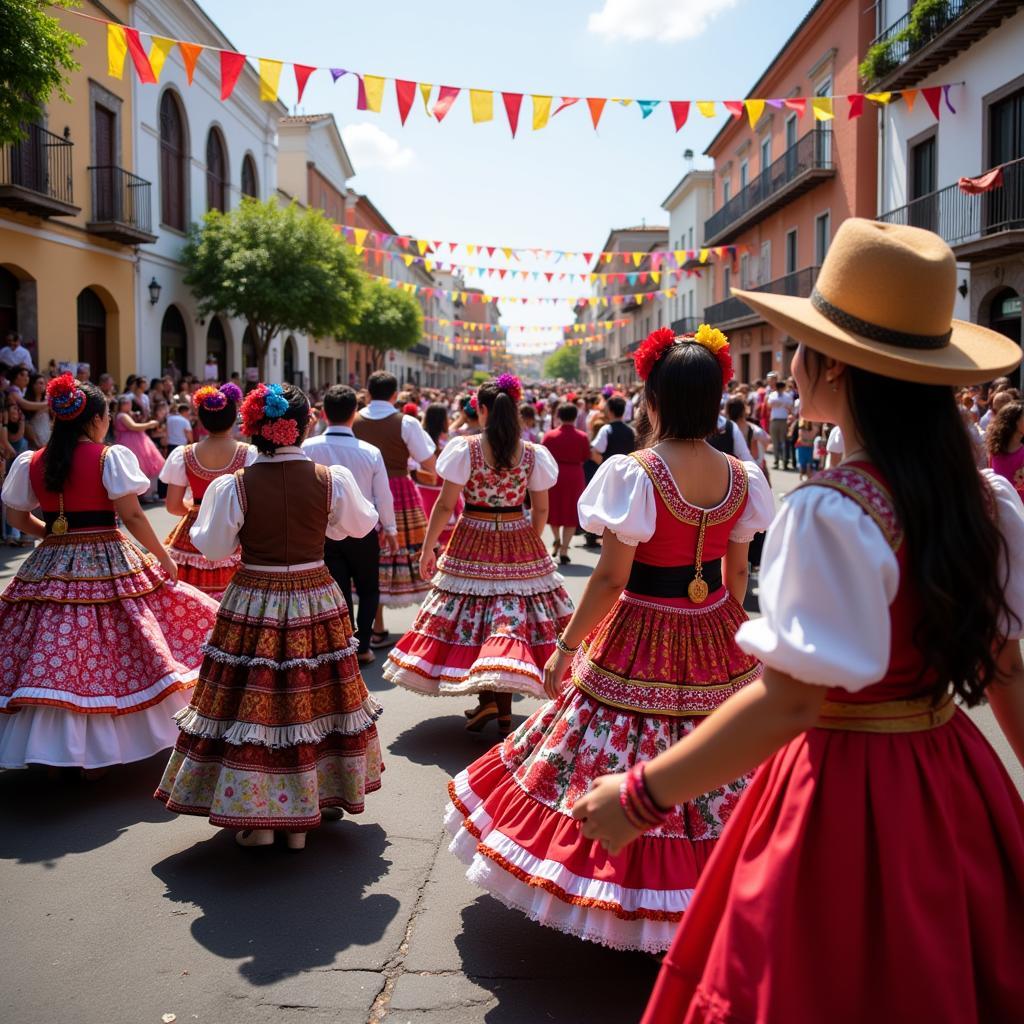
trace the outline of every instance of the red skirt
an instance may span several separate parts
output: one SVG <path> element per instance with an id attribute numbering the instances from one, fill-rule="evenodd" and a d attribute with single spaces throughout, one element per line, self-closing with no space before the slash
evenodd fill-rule
<path id="1" fill-rule="evenodd" d="M 548 490 L 549 504 L 548 525 L 556 527 L 564 526 L 579 527 L 577 504 L 585 488 L 585 480 L 582 464 L 570 464 L 560 463 L 558 481 Z"/>
<path id="2" fill-rule="evenodd" d="M 178 580 L 190 584 L 218 601 L 240 565 L 240 549 L 225 559 L 213 562 L 207 559 L 194 547 L 189 532 L 195 524 L 199 513 L 199 506 L 193 506 L 172 529 L 163 543 L 178 569 Z"/>
<path id="3" fill-rule="evenodd" d="M 1024 1019 L 1024 806 L 993 749 L 962 711 L 945 725 L 920 733 L 877 734 L 814 729 L 796 738 L 761 767 L 726 828 L 668 954 L 644 1018 L 644 1024 L 910 1024 L 1008 1024 Z"/>

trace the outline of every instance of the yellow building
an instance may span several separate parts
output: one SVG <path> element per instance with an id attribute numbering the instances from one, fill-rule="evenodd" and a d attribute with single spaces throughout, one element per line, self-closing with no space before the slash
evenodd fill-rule
<path id="1" fill-rule="evenodd" d="M 152 185 L 133 174 L 131 59 L 121 81 L 107 76 L 106 26 L 52 8 L 65 27 L 86 39 L 75 55 L 82 67 L 70 77 L 69 102 L 53 97 L 40 124 L 30 125 L 27 140 L 0 148 L 0 336 L 16 329 L 44 372 L 49 362 L 89 363 L 93 381 L 108 371 L 122 387 L 126 375 L 135 370 L 137 245 L 152 241 Z M 129 23 L 130 3 L 125 0 L 108 0 L 102 5 L 85 0 L 82 12 Z"/>

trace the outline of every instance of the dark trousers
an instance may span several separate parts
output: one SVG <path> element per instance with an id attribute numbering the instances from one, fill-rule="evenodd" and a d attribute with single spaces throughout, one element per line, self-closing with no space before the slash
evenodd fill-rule
<path id="1" fill-rule="evenodd" d="M 375 529 L 362 538 L 347 538 L 340 541 L 326 540 L 324 554 L 325 564 L 344 596 L 356 628 L 360 653 L 369 650 L 372 629 L 379 602 L 380 545 L 378 535 Z M 352 592 L 353 581 L 358 595 L 358 614 L 354 615 Z"/>

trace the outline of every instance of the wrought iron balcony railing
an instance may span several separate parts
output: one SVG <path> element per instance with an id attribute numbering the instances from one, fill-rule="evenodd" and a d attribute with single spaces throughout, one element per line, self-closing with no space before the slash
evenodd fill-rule
<path id="1" fill-rule="evenodd" d="M 810 296 L 820 268 L 815 266 L 802 269 L 768 283 L 748 290 L 806 298 Z M 723 301 L 706 307 L 703 321 L 713 326 L 721 328 L 728 327 L 733 323 L 756 315 L 752 309 L 738 297 L 732 296 Z"/>
<path id="2" fill-rule="evenodd" d="M 72 159 L 73 143 L 50 132 L 36 124 L 28 124 L 26 138 L 0 146 L 0 205 L 41 217 L 77 215 L 81 209 L 73 204 Z"/>
<path id="3" fill-rule="evenodd" d="M 94 234 L 127 244 L 137 244 L 156 241 L 156 236 L 152 231 L 151 183 L 117 166 L 93 166 L 88 168 L 91 182 L 92 217 L 86 228 Z"/>

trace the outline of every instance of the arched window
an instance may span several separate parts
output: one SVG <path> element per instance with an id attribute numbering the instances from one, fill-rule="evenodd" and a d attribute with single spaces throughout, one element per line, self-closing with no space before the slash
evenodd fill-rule
<path id="1" fill-rule="evenodd" d="M 185 372 L 187 365 L 187 332 L 184 320 L 180 311 L 175 305 L 170 305 L 165 312 L 161 325 L 161 366 L 166 367 L 172 362 L 179 373 Z"/>
<path id="2" fill-rule="evenodd" d="M 255 334 L 248 324 L 243 335 L 242 351 L 244 378 L 247 384 L 252 382 L 256 379 L 254 375 L 258 368 L 259 362 L 258 351 Z"/>
<path id="3" fill-rule="evenodd" d="M 247 154 L 243 161 L 241 175 L 241 191 L 244 196 L 255 198 L 259 197 L 258 186 L 258 181 L 255 161 L 251 155 Z"/>
<path id="4" fill-rule="evenodd" d="M 207 334 L 207 356 L 212 355 L 216 359 L 218 370 L 218 379 L 223 382 L 226 378 L 226 368 L 227 346 L 223 323 L 219 316 L 215 316 L 211 319 Z"/>
<path id="5" fill-rule="evenodd" d="M 78 294 L 77 302 L 78 362 L 89 363 L 92 379 L 97 380 L 100 374 L 107 372 L 107 313 L 104 305 L 98 294 L 92 288 L 85 288 Z"/>
<path id="6" fill-rule="evenodd" d="M 222 138 L 218 130 L 212 127 L 207 137 L 206 157 L 207 210 L 217 209 L 223 212 L 227 209 L 227 192 L 228 182 L 226 153 Z"/>
<path id="7" fill-rule="evenodd" d="M 161 198 L 161 220 L 164 225 L 182 231 L 187 228 L 186 205 L 186 171 L 188 164 L 188 150 L 184 119 L 178 99 L 172 91 L 168 90 L 161 99 L 160 112 L 161 165 L 160 170 Z"/>
<path id="8" fill-rule="evenodd" d="M 290 335 L 286 340 L 284 347 L 283 360 L 283 375 L 285 383 L 296 384 L 297 366 L 297 353 L 295 339 Z"/>

